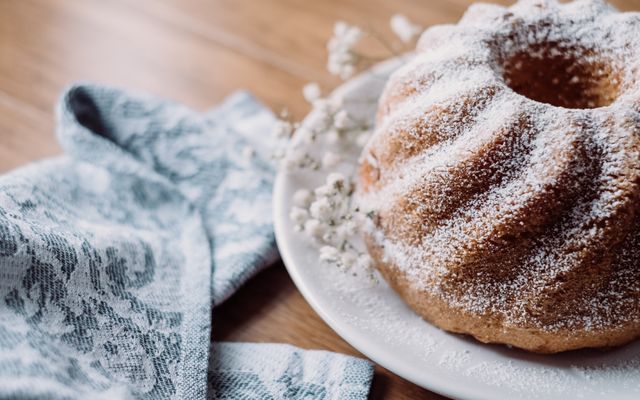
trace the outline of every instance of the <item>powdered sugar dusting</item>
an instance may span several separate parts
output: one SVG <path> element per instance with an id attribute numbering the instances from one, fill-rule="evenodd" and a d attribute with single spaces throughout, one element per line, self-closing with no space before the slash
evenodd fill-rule
<path id="1" fill-rule="evenodd" d="M 552 0 L 530 0 L 508 7 L 480 4 L 471 7 L 459 24 L 429 28 L 421 37 L 416 58 L 392 75 L 381 98 L 376 131 L 360 161 L 374 175 L 362 177 L 368 184 L 359 187 L 358 201 L 375 211 L 378 218 L 368 224 L 368 234 L 383 251 L 383 261 L 399 269 L 417 290 L 436 294 L 453 307 L 480 315 L 494 315 L 506 325 L 554 331 L 567 330 L 586 332 L 640 324 L 640 184 L 640 42 L 640 13 L 621 13 L 600 1 L 575 1 L 564 5 Z M 544 72 L 545 64 L 553 64 L 559 71 Z"/>

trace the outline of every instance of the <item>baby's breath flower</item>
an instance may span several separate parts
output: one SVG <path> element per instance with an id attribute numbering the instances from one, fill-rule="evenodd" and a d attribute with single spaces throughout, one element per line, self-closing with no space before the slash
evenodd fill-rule
<path id="1" fill-rule="evenodd" d="M 316 133 L 312 131 L 305 126 L 300 126 L 295 132 L 296 137 L 298 137 L 302 143 L 308 144 L 312 144 L 316 141 L 317 137 Z"/>
<path id="2" fill-rule="evenodd" d="M 339 252 L 337 248 L 332 246 L 324 246 L 320 248 L 319 253 L 319 257 L 321 262 L 330 263 L 338 261 L 339 256 Z"/>
<path id="3" fill-rule="evenodd" d="M 357 260 L 357 255 L 356 253 L 352 251 L 347 250 L 343 252 L 342 253 L 340 259 L 341 264 L 346 268 L 350 268 L 353 267 Z"/>
<path id="4" fill-rule="evenodd" d="M 305 209 L 298 207 L 293 207 L 291 210 L 289 215 L 291 220 L 297 225 L 304 225 L 305 223 L 309 218 L 309 212 Z"/>
<path id="5" fill-rule="evenodd" d="M 290 147 L 286 153 L 285 157 L 281 160 L 281 164 L 286 170 L 293 171 L 297 169 L 306 169 L 304 168 L 316 169 L 320 166 L 318 161 L 316 160 L 302 148 Z"/>
<path id="6" fill-rule="evenodd" d="M 337 172 L 332 172 L 334 173 L 331 173 L 327 176 L 326 181 L 327 186 L 334 188 L 339 191 L 343 191 L 346 185 L 345 184 L 345 180 L 346 180 L 345 176 L 341 173 Z"/>
<path id="7" fill-rule="evenodd" d="M 316 83 L 307 83 L 303 88 L 303 95 L 306 101 L 310 103 L 313 103 L 321 98 L 321 91 L 319 85 Z"/>
<path id="8" fill-rule="evenodd" d="M 304 227 L 304 231 L 311 237 L 315 239 L 321 239 L 327 230 L 327 226 L 316 219 L 310 219 L 305 222 Z"/>
<path id="9" fill-rule="evenodd" d="M 356 138 L 356 145 L 360 147 L 364 147 L 367 143 L 369 140 L 371 136 L 370 132 L 365 132 L 358 134 Z"/>
<path id="10" fill-rule="evenodd" d="M 289 139 L 292 134 L 294 129 L 294 125 L 290 122 L 282 119 L 278 119 L 274 125 L 272 133 L 276 138 L 281 139 Z"/>
<path id="11" fill-rule="evenodd" d="M 344 243 L 350 239 L 350 235 L 347 234 L 347 230 L 345 229 L 343 224 L 339 224 L 331 233 L 331 237 L 332 241 L 340 243 Z"/>
<path id="12" fill-rule="evenodd" d="M 358 61 L 358 55 L 354 52 L 354 48 L 364 35 L 362 30 L 358 27 L 350 25 L 341 21 L 335 24 L 334 29 L 334 34 L 328 43 L 327 47 L 329 54 L 327 68 L 331 74 L 339 76 L 343 79 L 348 79 L 355 71 L 355 65 Z"/>
<path id="13" fill-rule="evenodd" d="M 326 221 L 330 219 L 333 215 L 333 207 L 329 201 L 326 197 L 322 197 L 313 202 L 310 207 L 310 212 L 313 217 L 321 221 Z"/>
<path id="14" fill-rule="evenodd" d="M 334 167 L 338 165 L 341 161 L 342 160 L 340 156 L 333 152 L 328 152 L 324 154 L 324 155 L 321 162 L 324 169 L 329 169 Z"/>
<path id="15" fill-rule="evenodd" d="M 341 110 L 344 106 L 345 101 L 342 95 L 334 95 L 327 99 L 327 101 L 331 109 L 335 111 Z"/>
<path id="16" fill-rule="evenodd" d="M 297 231 L 301 231 L 320 248 L 320 260 L 325 263 L 331 263 L 346 268 L 356 267 L 370 272 L 371 264 L 371 257 L 359 250 L 360 245 L 354 245 L 351 240 L 358 235 L 360 226 L 364 223 L 372 223 L 364 211 L 352 206 L 353 187 L 349 179 L 341 173 L 334 172 L 327 175 L 323 184 L 313 190 L 302 189 L 295 192 L 290 217 Z M 289 168 L 323 168 L 329 171 L 346 161 L 342 152 L 357 142 L 362 147 L 371 135 L 370 126 L 349 114 L 344 106 L 344 98 L 340 96 L 323 97 L 319 85 L 315 83 L 309 83 L 303 89 L 304 98 L 312 104 L 313 110 L 302 125 L 288 122 L 285 115 L 276 130 L 280 136 L 289 138 L 295 129 L 296 142 L 289 145 L 281 161 Z M 363 62 L 372 60 L 356 51 L 355 47 L 364 35 L 360 28 L 340 22 L 335 25 L 334 35 L 328 44 L 329 56 L 328 67 L 331 72 L 344 78 L 348 77 L 355 72 L 355 66 Z M 313 147 L 327 145 L 332 151 L 326 151 L 316 159 L 308 151 Z M 407 32 L 407 21 L 396 18 L 395 27 L 399 26 Z"/>
<path id="17" fill-rule="evenodd" d="M 333 120 L 335 114 L 340 111 L 342 107 L 338 101 L 332 98 L 323 98 L 314 103 L 314 108 L 318 109 L 325 115 L 332 120 Z"/>
<path id="18" fill-rule="evenodd" d="M 349 116 L 346 110 L 342 109 L 335 114 L 334 119 L 334 126 L 339 129 L 344 129 L 348 127 L 349 121 Z"/>
<path id="19" fill-rule="evenodd" d="M 340 225 L 340 228 L 347 237 L 349 237 L 353 236 L 357 233 L 358 229 L 358 225 L 354 222 L 356 221 L 349 220 Z"/>
<path id="20" fill-rule="evenodd" d="M 312 203 L 313 199 L 313 195 L 311 191 L 307 189 L 300 189 L 295 192 L 293 196 L 293 200 L 294 206 L 303 208 L 307 208 Z"/>
<path id="21" fill-rule="evenodd" d="M 391 17 L 390 22 L 390 26 L 392 30 L 403 42 L 407 43 L 412 40 L 422 32 L 422 28 L 418 25 L 411 22 L 405 15 L 400 14 L 396 14 Z"/>
<path id="22" fill-rule="evenodd" d="M 357 260 L 356 263 L 358 267 L 365 270 L 369 270 L 373 266 L 373 262 L 371 257 L 367 253 L 363 253 L 359 255 Z"/>
<path id="23" fill-rule="evenodd" d="M 301 149 L 296 148 L 292 148 L 287 153 L 285 157 L 285 166 L 288 170 L 294 168 L 303 164 L 306 157 L 306 153 Z"/>
<path id="24" fill-rule="evenodd" d="M 314 103 L 313 112 L 309 116 L 306 122 L 307 129 L 316 133 L 321 133 L 325 132 L 331 128 L 333 121 L 333 112 L 330 107 L 329 103 L 323 99 L 319 99 Z"/>
<path id="25" fill-rule="evenodd" d="M 328 227 L 322 236 L 322 240 L 323 242 L 332 244 L 337 245 L 339 242 L 338 238 L 337 240 L 335 229 L 334 229 L 329 225 L 327 225 Z"/>
<path id="26" fill-rule="evenodd" d="M 332 129 L 327 132 L 326 132 L 325 136 L 328 143 L 334 145 L 339 143 L 341 139 L 341 135 L 340 134 L 337 130 L 333 129 Z"/>
<path id="27" fill-rule="evenodd" d="M 334 188 L 328 185 L 324 185 L 317 187 L 314 191 L 314 192 L 317 198 L 321 198 L 326 197 L 326 198 L 334 196 L 336 192 Z"/>

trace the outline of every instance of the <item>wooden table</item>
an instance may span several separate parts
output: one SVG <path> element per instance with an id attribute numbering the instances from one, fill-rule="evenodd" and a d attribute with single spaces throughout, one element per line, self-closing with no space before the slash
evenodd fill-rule
<path id="1" fill-rule="evenodd" d="M 248 89 L 273 110 L 287 108 L 294 116 L 301 117 L 309 110 L 301 95 L 301 86 L 313 80 L 329 90 L 340 83 L 326 72 L 326 41 L 331 35 L 333 23 L 340 19 L 374 29 L 389 38 L 388 19 L 393 13 L 402 12 L 423 25 L 457 21 L 471 0 L 396 0 L 392 1 L 374 0 L 175 0 L 167 1 L 143 0 L 0 0 L 0 173 L 30 161 L 61 152 L 53 136 L 54 124 L 53 107 L 61 90 L 71 81 L 90 80 L 140 89 L 171 98 L 203 110 L 214 105 L 230 93 L 240 88 Z M 356 355 L 360 354 L 334 333 L 311 309 L 294 286 L 281 264 L 262 273 L 214 313 L 213 336 L 214 340 L 288 343 L 305 348 L 325 349 Z M 371 398 L 400 399 L 436 399 L 441 397 L 412 384 L 377 366 Z M 640 10 L 640 0 L 615 0 L 614 4 L 625 10 Z"/>

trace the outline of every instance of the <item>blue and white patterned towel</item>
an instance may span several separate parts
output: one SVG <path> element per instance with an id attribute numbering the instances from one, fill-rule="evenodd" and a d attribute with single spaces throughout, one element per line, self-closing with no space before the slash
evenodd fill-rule
<path id="1" fill-rule="evenodd" d="M 160 399 L 366 399 L 373 370 L 367 361 L 321 351 L 304 351 L 287 345 L 210 343 L 211 305 L 219 304 L 260 269 L 272 263 L 277 257 L 271 225 L 271 188 L 273 171 L 263 156 L 246 157 L 247 145 L 262 149 L 274 117 L 246 93 L 235 94 L 216 110 L 204 115 L 168 101 L 94 85 L 81 85 L 70 88 L 63 96 L 58 111 L 58 137 L 67 155 L 33 164 L 0 177 L 0 398 L 56 399 L 121 398 Z"/>

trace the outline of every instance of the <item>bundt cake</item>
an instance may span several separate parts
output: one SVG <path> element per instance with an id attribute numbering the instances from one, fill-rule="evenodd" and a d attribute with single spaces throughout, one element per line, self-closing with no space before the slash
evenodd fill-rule
<path id="1" fill-rule="evenodd" d="M 355 201 L 371 214 L 364 231 L 367 248 L 381 274 L 418 314 L 444 330 L 472 335 L 482 342 L 503 343 L 545 354 L 587 347 L 609 347 L 623 344 L 640 336 L 640 13 L 622 13 L 600 1 L 521 1 L 510 7 L 482 4 L 472 5 L 458 24 L 431 27 L 421 35 L 414 57 L 391 76 L 379 101 L 375 132 L 360 157 Z"/>

